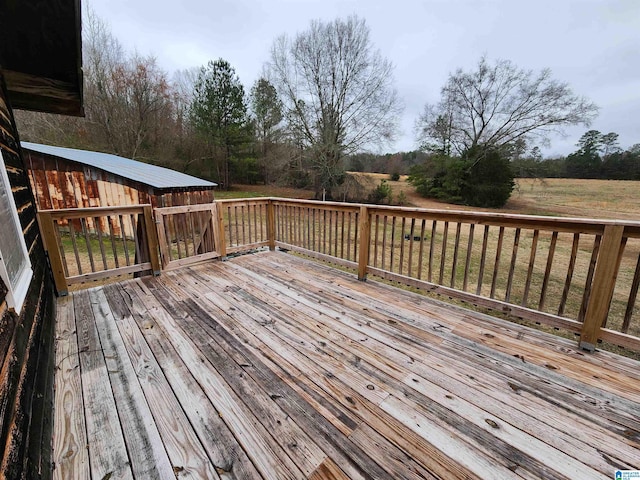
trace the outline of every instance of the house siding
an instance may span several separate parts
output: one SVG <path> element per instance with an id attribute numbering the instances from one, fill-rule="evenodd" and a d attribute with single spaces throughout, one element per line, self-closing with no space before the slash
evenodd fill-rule
<path id="1" fill-rule="evenodd" d="M 52 477 L 51 445 L 53 418 L 54 327 L 55 320 L 54 303 L 54 290 L 39 232 L 34 199 L 30 189 L 28 174 L 20 152 L 19 141 L 11 108 L 8 101 L 4 79 L 0 73 L 0 146 L 7 170 L 33 270 L 33 276 L 20 316 L 9 310 L 6 301 L 6 286 L 0 283 L 0 479 L 46 479 Z"/>

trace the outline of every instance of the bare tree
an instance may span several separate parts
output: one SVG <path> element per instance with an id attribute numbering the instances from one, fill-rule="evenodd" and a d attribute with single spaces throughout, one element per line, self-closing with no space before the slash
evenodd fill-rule
<path id="1" fill-rule="evenodd" d="M 568 84 L 552 79 L 550 70 L 546 69 L 536 74 L 531 71 L 520 69 L 508 60 L 500 60 L 491 65 L 483 56 L 474 71 L 466 72 L 460 69 L 451 75 L 442 89 L 440 103 L 426 106 L 425 113 L 418 121 L 418 138 L 421 143 L 435 142 L 439 145 L 443 144 L 443 133 L 447 135 L 451 145 L 460 153 L 478 145 L 499 147 L 521 138 L 530 143 L 547 140 L 551 133 L 562 133 L 565 126 L 581 124 L 588 125 L 596 116 L 598 108 L 586 98 L 574 94 Z"/>
<path id="2" fill-rule="evenodd" d="M 85 107 L 87 120 L 104 143 L 105 148 L 117 154 L 139 159 L 144 153 L 140 150 L 146 145 L 155 145 L 165 137 L 171 127 L 167 122 L 172 121 L 172 109 L 170 85 L 166 73 L 158 67 L 155 58 L 150 56 L 126 55 L 117 39 L 112 35 L 106 24 L 89 11 L 85 22 L 84 41 L 85 54 L 84 63 L 86 81 L 85 90 Z"/>
<path id="3" fill-rule="evenodd" d="M 316 186 L 317 191 L 334 186 L 343 174 L 342 163 L 343 157 L 366 147 L 385 145 L 393 139 L 401 107 L 393 82 L 393 66 L 371 44 L 369 29 L 364 20 L 351 15 L 345 20 L 337 19 L 331 22 L 313 21 L 309 29 L 291 38 L 284 36 L 278 37 L 271 48 L 271 58 L 266 67 L 270 80 L 275 86 L 284 104 L 284 113 L 293 137 L 306 147 L 317 177 Z"/>

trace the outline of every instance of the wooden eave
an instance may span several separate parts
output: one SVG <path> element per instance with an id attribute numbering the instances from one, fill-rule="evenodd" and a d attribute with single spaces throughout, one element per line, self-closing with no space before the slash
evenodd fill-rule
<path id="1" fill-rule="evenodd" d="M 19 1 L 6 1 L 0 11 L 3 28 L 0 34 L 0 61 L 12 108 L 80 116 L 84 115 L 82 96 L 83 83 L 81 45 L 81 17 L 80 0 L 38 0 L 29 2 Z"/>

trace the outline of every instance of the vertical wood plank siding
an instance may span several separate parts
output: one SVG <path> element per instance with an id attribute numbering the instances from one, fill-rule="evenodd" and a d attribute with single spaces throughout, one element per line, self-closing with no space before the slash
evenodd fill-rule
<path id="1" fill-rule="evenodd" d="M 0 427 L 0 476 L 13 479 L 26 478 L 30 479 L 51 478 L 51 451 L 53 400 L 54 313 L 53 308 L 53 284 L 49 273 L 36 219 L 36 209 L 29 185 L 27 170 L 20 154 L 19 141 L 12 112 L 7 99 L 4 79 L 0 77 L 0 146 L 7 170 L 34 273 L 22 311 L 19 316 L 8 309 L 5 299 L 6 286 L 1 285 L 0 292 Z"/>

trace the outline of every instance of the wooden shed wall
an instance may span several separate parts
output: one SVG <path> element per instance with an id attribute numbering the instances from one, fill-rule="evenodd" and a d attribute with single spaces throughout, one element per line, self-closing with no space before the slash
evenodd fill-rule
<path id="1" fill-rule="evenodd" d="M 57 157 L 53 157 L 30 151 L 25 151 L 25 158 L 29 171 L 30 179 L 39 210 L 54 209 L 130 205 L 144 203 L 150 203 L 151 189 L 136 185 L 132 186 L 121 177 Z"/>
<path id="2" fill-rule="evenodd" d="M 12 111 L 8 104 L 5 83 L 0 72 L 0 146 L 7 169 L 33 270 L 33 276 L 22 311 L 19 316 L 7 308 L 6 297 L 6 286 L 0 282 L 0 478 L 17 479 L 51 478 L 51 449 L 53 406 L 54 332 L 54 290 L 35 215 L 36 211 L 26 169 L 20 154 L 19 143 Z"/>
<path id="3" fill-rule="evenodd" d="M 150 203 L 154 206 L 171 206 L 210 203 L 214 198 L 212 190 L 201 190 L 185 191 L 181 189 L 156 191 L 151 187 L 120 176 L 58 157 L 50 156 L 31 151 L 25 151 L 25 158 L 29 171 L 29 176 L 39 209 L 83 208 L 88 207 L 129 205 Z"/>

